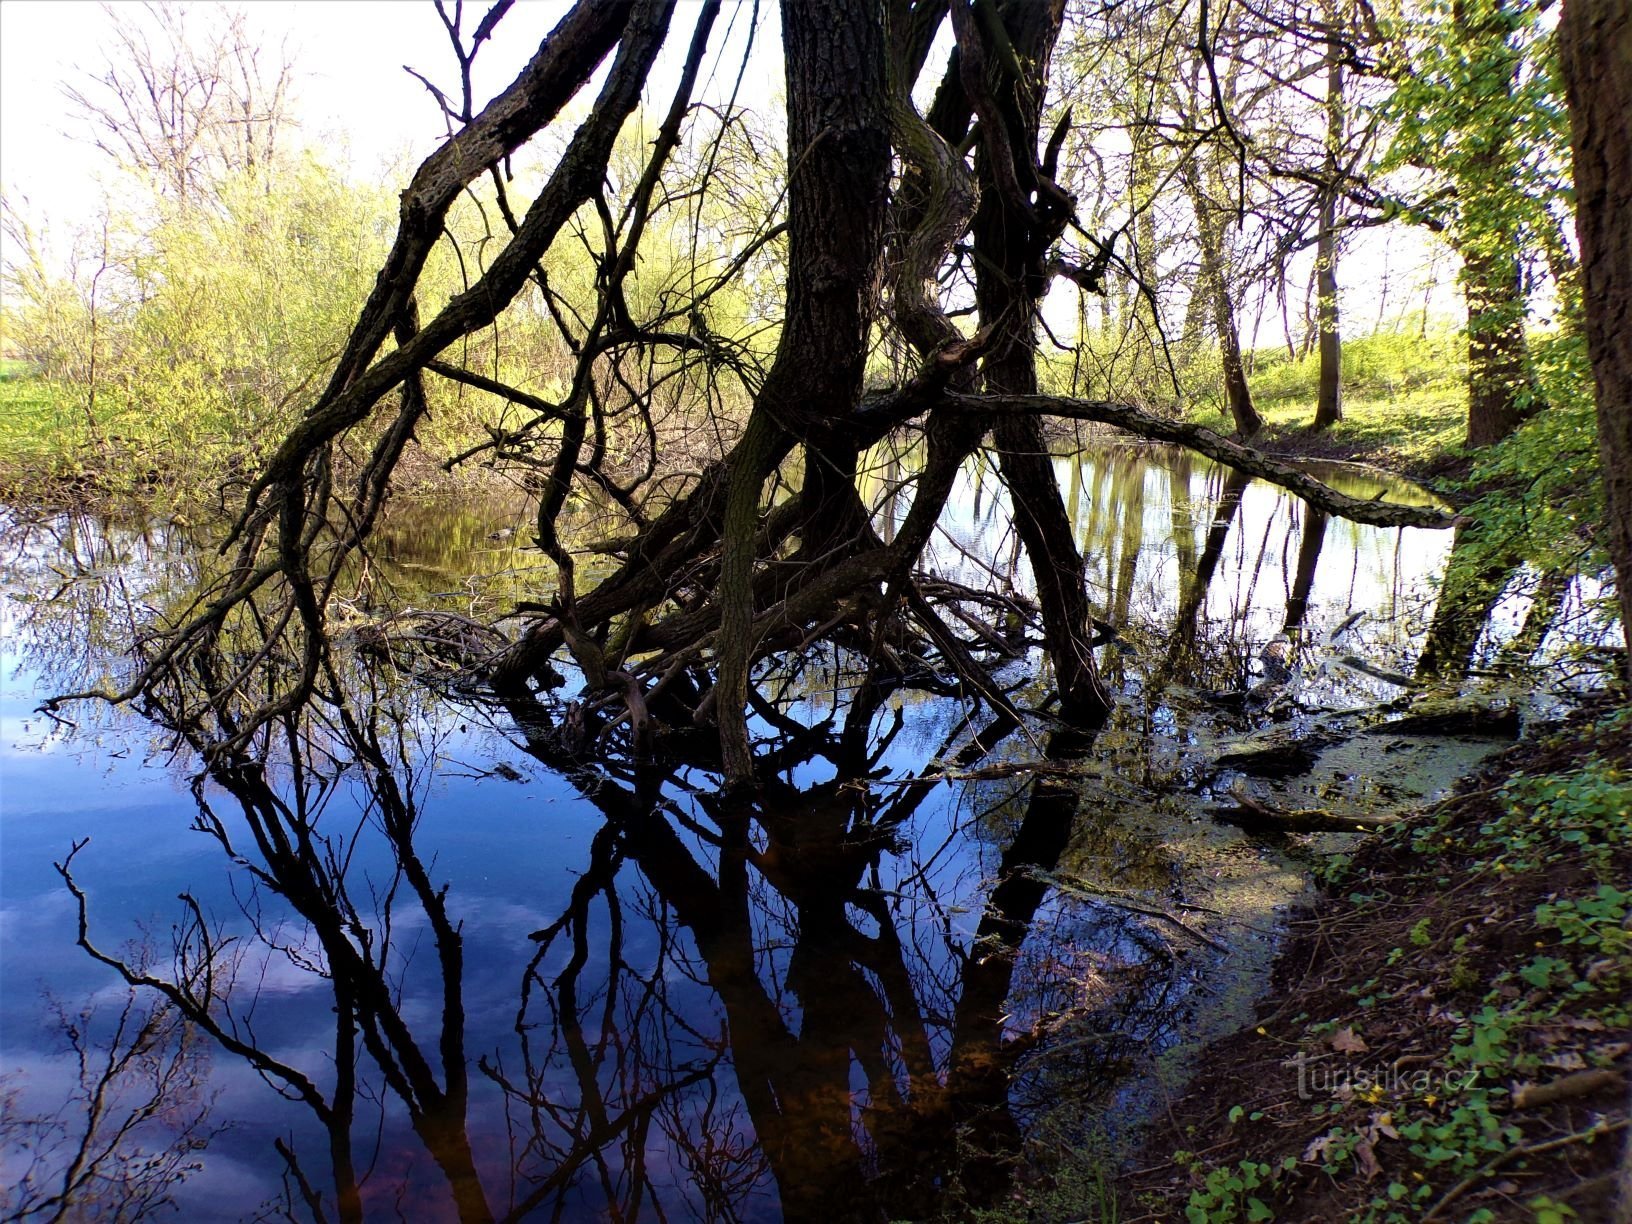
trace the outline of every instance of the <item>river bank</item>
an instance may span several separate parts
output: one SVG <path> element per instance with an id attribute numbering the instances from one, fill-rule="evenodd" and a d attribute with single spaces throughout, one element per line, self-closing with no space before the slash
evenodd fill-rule
<path id="1" fill-rule="evenodd" d="M 1605 703 L 1503 753 L 1448 798 L 1325 866 L 1319 902 L 1292 924 L 1257 1024 L 1209 1045 L 1194 1061 L 1198 1071 L 1149 1132 L 1140 1153 L 1076 1208 L 1080 1218 L 1135 1224 L 1159 1221 L 1589 1221 L 1614 1219 L 1614 1175 L 1629 1123 L 1626 1094 L 1632 1037 L 1632 939 L 1628 931 L 1632 848 L 1632 718 Z"/>

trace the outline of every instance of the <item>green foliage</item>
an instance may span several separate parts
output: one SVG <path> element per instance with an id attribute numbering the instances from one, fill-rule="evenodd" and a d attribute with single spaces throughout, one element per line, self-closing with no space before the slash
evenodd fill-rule
<path id="1" fill-rule="evenodd" d="M 1237 1221 L 1258 1224 L 1275 1219 L 1275 1211 L 1265 1198 L 1273 1196 L 1277 1171 L 1267 1163 L 1242 1160 L 1233 1165 L 1211 1169 L 1203 1173 L 1203 1185 L 1192 1191 L 1185 1208 L 1186 1220 L 1191 1224 L 1232 1224 Z M 1200 1163 L 1188 1153 L 1176 1152 L 1174 1158 L 1178 1165 L 1200 1170 Z"/>
<path id="2" fill-rule="evenodd" d="M 1532 252 L 1552 245 L 1559 218 L 1552 208 L 1567 196 L 1569 133 L 1547 5 L 1541 0 L 1430 0 L 1389 24 L 1397 54 L 1411 69 L 1399 73 L 1394 91 L 1382 108 L 1393 127 L 1393 141 L 1381 167 L 1426 171 L 1453 189 L 1429 193 L 1427 201 L 1408 210 L 1413 218 L 1443 226 L 1457 249 L 1511 255 L 1514 235 L 1522 235 L 1521 247 Z"/>
<path id="3" fill-rule="evenodd" d="M 1534 777 L 1519 775 L 1503 786 L 1504 818 L 1481 825 L 1473 851 L 1480 856 L 1475 865 L 1477 870 L 1529 870 L 1565 859 L 1581 861 L 1598 873 L 1606 872 L 1614 849 L 1632 843 L 1632 780 L 1622 765 L 1594 757 L 1576 772 Z M 1419 848 L 1432 845 L 1433 831 L 1424 828 L 1413 841 Z"/>
<path id="4" fill-rule="evenodd" d="M 61 441 L 72 434 L 77 424 L 69 404 L 28 363 L 8 360 L 0 374 L 0 457 L 0 475 L 20 469 L 57 470 L 63 465 L 64 458 L 59 449 Z"/>
<path id="5" fill-rule="evenodd" d="M 1604 517 L 1604 491 L 1600 466 L 1591 373 L 1582 336 L 1573 333 L 1544 336 L 1531 345 L 1537 384 L 1545 406 L 1525 421 L 1515 433 L 1481 455 L 1468 480 L 1467 488 L 1482 491 L 1467 512 L 1480 520 L 1493 550 L 1529 561 L 1540 568 L 1592 572 L 1608 564 L 1595 528 Z"/>
<path id="6" fill-rule="evenodd" d="M 310 157 L 272 172 L 240 175 L 222 182 L 208 201 L 162 207 L 148 222 L 134 216 L 104 235 L 92 274 L 57 280 L 34 268 L 10 325 L 10 342 L 39 363 L 43 377 L 31 389 L 32 414 L 9 425 L 28 440 L 14 461 L 46 463 L 54 476 L 77 467 L 100 468 L 110 485 L 148 468 L 204 484 L 239 463 L 252 462 L 280 438 L 333 361 L 366 294 L 392 227 L 390 201 L 383 191 L 353 186 Z"/>
<path id="7" fill-rule="evenodd" d="M 1465 344 L 1458 334 L 1441 330 L 1426 335 L 1416 331 L 1388 331 L 1347 339 L 1342 349 L 1342 374 L 1346 397 L 1366 400 L 1391 401 L 1418 391 L 1459 387 L 1465 374 Z M 1253 353 L 1250 374 L 1255 401 L 1266 406 L 1289 400 L 1305 401 L 1312 406 L 1318 394 L 1319 356 L 1313 352 L 1294 358 L 1283 349 L 1263 349 Z"/>

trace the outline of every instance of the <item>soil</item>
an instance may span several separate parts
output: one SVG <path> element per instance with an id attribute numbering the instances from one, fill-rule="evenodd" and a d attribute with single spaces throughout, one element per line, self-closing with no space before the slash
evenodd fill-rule
<path id="1" fill-rule="evenodd" d="M 1325 1224 L 1354 1220 L 1626 1220 L 1614 1215 L 1614 1174 L 1629 1130 L 1628 1073 L 1632 1068 L 1632 1031 L 1592 1017 L 1586 1001 L 1516 1031 L 1513 1056 L 1537 1055 L 1489 1094 L 1491 1126 L 1516 1127 L 1471 1174 L 1457 1176 L 1393 1131 L 1409 1117 L 1443 1120 L 1454 1103 L 1423 1090 L 1424 1080 L 1454 1062 L 1450 1046 L 1469 1037 L 1450 1017 L 1473 1014 L 1497 991 L 1518 1000 L 1526 992 L 1513 974 L 1540 955 L 1571 956 L 1535 923 L 1536 906 L 1563 893 L 1592 891 L 1583 861 L 1567 855 L 1530 869 L 1476 871 L 1473 847 L 1482 826 L 1503 814 L 1502 784 L 1512 776 L 1569 773 L 1597 754 L 1599 760 L 1632 767 L 1632 720 L 1597 722 L 1615 707 L 1608 701 L 1541 738 L 1517 744 L 1408 824 L 1437 829 L 1429 849 L 1406 833 L 1366 842 L 1313 908 L 1293 922 L 1257 1025 L 1210 1044 L 1196 1059 L 1197 1074 L 1158 1121 L 1116 1185 L 1117 1223 L 1254 1219 Z M 1244 1191 L 1231 1205 L 1205 1188 L 1208 1172 L 1238 1169 L 1242 1160 L 1271 1168 L 1258 1200 L 1272 1215 L 1249 1214 Z M 1632 977 L 1625 959 L 1587 969 L 1624 1002 Z M 1621 837 L 1611 853 L 1609 878 L 1624 888 L 1632 878 L 1632 838 Z M 1334 1162 L 1321 1143 L 1333 1133 L 1364 1136 L 1358 1151 Z M 1394 1184 L 1406 1188 L 1395 1215 L 1372 1204 Z M 1391 1081 L 1370 1087 L 1358 1070 L 1389 1068 Z M 1533 1205 L 1540 1194 L 1559 1205 L 1543 1216 Z M 1603 1004 L 1603 989 L 1574 996 Z M 1325 1074 L 1300 1081 L 1320 1064 Z"/>

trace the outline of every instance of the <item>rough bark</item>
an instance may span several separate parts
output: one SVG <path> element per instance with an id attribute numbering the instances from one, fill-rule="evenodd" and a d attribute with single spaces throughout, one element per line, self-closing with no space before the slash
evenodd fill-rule
<path id="1" fill-rule="evenodd" d="M 1624 632 L 1632 638 L 1632 13 L 1622 0 L 1567 0 L 1558 31 L 1570 111 L 1576 192 L 1576 222 L 1580 246 L 1586 330 L 1596 389 L 1598 431 L 1607 504 L 1607 546 L 1615 569 Z M 1625 1210 L 1632 1216 L 1632 1162 L 1629 1158 Z M 1625 659 L 1626 678 L 1632 684 L 1632 652 Z"/>
<path id="2" fill-rule="evenodd" d="M 786 0 L 782 15 L 789 116 L 789 266 L 786 315 L 776 357 L 733 458 L 725 507 L 718 601 L 721 609 L 718 684 L 715 708 L 728 780 L 741 782 L 753 773 L 745 714 L 749 669 L 755 646 L 752 583 L 760 497 L 765 480 L 793 440 L 805 445 L 805 553 L 825 553 L 857 535 L 854 436 L 833 428 L 836 417 L 859 398 L 887 207 L 890 166 L 890 111 L 882 13 L 868 0 Z"/>
<path id="3" fill-rule="evenodd" d="M 977 31 L 966 12 L 954 11 L 967 88 L 984 128 L 977 170 L 981 199 L 975 215 L 976 301 L 983 330 L 990 329 L 993 337 L 982 371 L 987 391 L 1029 396 L 1037 391 L 1035 315 L 1046 281 L 1044 258 L 1065 222 L 1060 202 L 1050 198 L 1037 161 L 1044 80 L 1064 12 L 1061 0 L 1020 0 L 994 8 L 1017 61 L 1032 67 L 1025 80 L 1014 80 L 992 30 Z M 994 431 L 1003 478 L 1009 489 L 1015 525 L 1034 574 L 1048 655 L 1054 668 L 1064 717 L 1092 724 L 1102 719 L 1111 707 L 1092 654 L 1083 561 L 1064 505 L 1038 416 L 1018 416 L 998 421 Z"/>

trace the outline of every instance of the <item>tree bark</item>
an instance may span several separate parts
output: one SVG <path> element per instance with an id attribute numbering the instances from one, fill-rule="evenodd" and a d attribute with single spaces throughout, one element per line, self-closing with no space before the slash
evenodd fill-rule
<path id="1" fill-rule="evenodd" d="M 1576 192 L 1576 222 L 1580 246 L 1587 342 L 1594 373 L 1599 441 L 1606 492 L 1607 546 L 1616 573 L 1623 632 L 1632 639 L 1632 13 L 1622 0 L 1567 0 L 1559 28 L 1559 42 L 1570 111 Z M 1629 1148 L 1625 1209 L 1632 1213 L 1632 1152 Z M 1626 679 L 1632 684 L 1632 651 L 1630 647 L 1624 662 Z"/>
<path id="2" fill-rule="evenodd" d="M 1524 328 L 1526 304 L 1517 252 L 1520 246 L 1516 223 L 1494 196 L 1514 190 L 1511 142 L 1506 131 L 1479 132 L 1475 151 L 1469 154 L 1457 184 L 1464 215 L 1458 252 L 1463 259 L 1462 280 L 1467 309 L 1469 418 L 1466 445 L 1471 448 L 1485 448 L 1512 434 L 1526 415 L 1531 402 L 1528 351 Z M 1519 56 L 1507 44 L 1508 28 L 1501 18 L 1502 0 L 1488 6 L 1453 0 L 1453 16 L 1465 40 L 1476 49 L 1485 43 L 1512 82 L 1518 74 Z"/>
<path id="3" fill-rule="evenodd" d="M 1027 77 L 1016 82 L 989 38 L 976 33 L 966 9 L 954 14 L 969 90 L 984 131 L 977 167 L 981 198 L 975 214 L 976 300 L 982 327 L 993 329 L 993 340 L 982 370 L 987 390 L 1022 395 L 1037 393 L 1035 315 L 1046 281 L 1042 261 L 1065 219 L 1052 213 L 1036 159 L 1046 70 L 1063 18 L 1063 0 L 1018 0 L 996 6 L 996 15 Z M 1016 529 L 1034 573 L 1048 655 L 1054 668 L 1064 717 L 1090 724 L 1101 722 L 1112 706 L 1092 655 L 1083 561 L 1061 495 L 1038 415 L 1000 420 L 994 431 L 1003 478 L 1009 490 Z M 983 74 L 971 51 L 987 61 Z"/>
<path id="4" fill-rule="evenodd" d="M 1512 252 L 1516 247 L 1517 235 L 1507 235 L 1513 246 L 1480 242 L 1476 248 L 1463 248 L 1464 265 L 1462 275 L 1468 315 L 1467 334 L 1469 369 L 1469 415 L 1466 442 L 1470 448 L 1485 448 L 1509 436 L 1523 420 L 1529 396 L 1528 352 L 1524 329 L 1525 308 L 1519 264 Z"/>
<path id="5" fill-rule="evenodd" d="M 860 397 L 873 291 L 881 257 L 891 164 L 890 115 L 882 11 L 865 0 L 784 0 L 782 16 L 789 117 L 789 266 L 786 315 L 775 361 L 755 404 L 744 438 L 733 453 L 724 518 L 718 599 L 721 615 L 716 710 L 727 780 L 739 783 L 752 775 L 752 759 L 744 711 L 755 645 L 752 580 L 760 498 L 765 480 L 793 441 L 804 442 L 807 501 L 804 551 L 819 552 L 855 533 L 855 441 L 826 427 Z"/>

